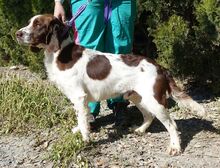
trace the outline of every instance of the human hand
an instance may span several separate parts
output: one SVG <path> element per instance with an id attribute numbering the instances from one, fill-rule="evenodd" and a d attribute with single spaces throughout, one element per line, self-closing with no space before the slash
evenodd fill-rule
<path id="1" fill-rule="evenodd" d="M 55 3 L 54 10 L 54 16 L 61 20 L 64 24 L 65 21 L 65 11 L 61 3 L 61 2 L 56 1 Z"/>

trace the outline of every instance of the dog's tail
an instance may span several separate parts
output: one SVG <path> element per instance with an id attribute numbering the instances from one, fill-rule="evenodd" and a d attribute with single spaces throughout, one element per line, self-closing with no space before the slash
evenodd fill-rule
<path id="1" fill-rule="evenodd" d="M 171 75 L 166 71 L 165 70 L 165 75 L 168 81 L 170 92 L 170 94 L 173 100 L 175 100 L 178 104 L 179 107 L 183 107 L 188 109 L 194 112 L 200 117 L 205 117 L 206 113 L 205 110 L 202 105 L 199 104 L 195 101 L 186 93 L 179 88 L 176 84 L 176 83 Z"/>

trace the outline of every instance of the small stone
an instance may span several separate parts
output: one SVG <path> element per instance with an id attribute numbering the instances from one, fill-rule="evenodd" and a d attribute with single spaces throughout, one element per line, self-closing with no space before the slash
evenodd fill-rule
<path id="1" fill-rule="evenodd" d="M 96 161 L 96 165 L 99 166 L 105 165 L 104 164 L 104 160 L 99 159 L 99 160 Z"/>
<path id="2" fill-rule="evenodd" d="M 18 70 L 20 68 L 17 66 L 12 66 L 8 69 L 11 70 Z"/>
<path id="3" fill-rule="evenodd" d="M 47 148 L 49 145 L 49 141 L 47 141 L 43 143 L 43 148 Z"/>
<path id="4" fill-rule="evenodd" d="M 147 132 L 148 137 L 149 136 L 153 134 L 151 132 Z"/>
<path id="5" fill-rule="evenodd" d="M 17 161 L 17 165 L 22 165 L 24 163 L 24 159 L 21 159 Z"/>

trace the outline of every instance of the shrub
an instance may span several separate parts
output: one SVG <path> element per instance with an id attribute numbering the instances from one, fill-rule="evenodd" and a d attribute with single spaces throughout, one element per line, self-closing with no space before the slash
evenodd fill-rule
<path id="1" fill-rule="evenodd" d="M 187 38 L 189 30 L 188 31 L 188 26 L 186 22 L 180 16 L 172 15 L 168 21 L 161 24 L 157 27 L 153 34 L 154 38 L 154 41 L 157 47 L 158 53 L 160 55 L 158 59 L 159 63 L 163 65 L 165 67 L 169 69 L 176 69 L 179 67 L 176 63 L 176 59 L 182 60 L 178 62 L 182 62 L 184 54 L 184 48 L 183 50 L 184 43 Z"/>
<path id="2" fill-rule="evenodd" d="M 177 75 L 192 77 L 203 84 L 208 83 L 213 88 L 214 92 L 219 93 L 220 73 L 220 34 L 220 2 L 217 0 L 195 0 L 173 1 L 169 0 L 167 1 L 143 0 L 138 2 L 139 10 L 139 16 L 142 16 L 143 12 L 147 13 L 144 23 L 147 27 L 145 31 L 148 37 L 152 37 L 153 38 L 152 42 L 156 44 L 156 47 L 158 53 L 157 58 L 158 62 L 170 70 Z M 157 55 L 155 54 L 148 54 L 149 55 Z M 155 50 L 148 50 L 151 51 L 157 51 Z"/>
<path id="3" fill-rule="evenodd" d="M 196 11 L 195 9 L 196 18 L 198 22 L 198 26 L 195 27 L 199 34 L 201 33 L 211 40 L 212 41 L 214 45 L 220 45 L 220 1 L 214 0 L 203 0 L 202 3 L 200 3 L 196 4 Z"/>

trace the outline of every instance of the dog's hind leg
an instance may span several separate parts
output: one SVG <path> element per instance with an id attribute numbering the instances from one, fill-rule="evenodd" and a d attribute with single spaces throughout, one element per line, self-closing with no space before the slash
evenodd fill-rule
<path id="1" fill-rule="evenodd" d="M 137 133 L 141 133 L 141 134 L 145 132 L 151 124 L 154 118 L 154 116 L 146 110 L 147 109 L 142 108 L 140 104 L 136 104 L 136 106 L 142 113 L 144 121 L 143 122 L 141 126 L 135 129 L 136 134 Z"/>
<path id="2" fill-rule="evenodd" d="M 137 133 L 141 133 L 141 134 L 145 132 L 146 130 L 151 124 L 154 118 L 151 113 L 149 113 L 146 109 L 142 107 L 140 103 L 142 99 L 142 97 L 135 91 L 130 91 L 124 94 L 124 99 L 127 99 L 133 102 L 138 109 L 142 112 L 143 118 L 144 120 L 141 126 L 136 128 L 135 131 Z"/>
<path id="3" fill-rule="evenodd" d="M 135 129 L 135 132 L 138 133 L 144 133 L 146 130 L 151 124 L 154 118 L 151 113 L 149 113 L 146 109 L 142 107 L 140 103 L 142 98 L 136 91 L 130 91 L 124 94 L 124 99 L 127 99 L 133 102 L 138 109 L 142 112 L 143 118 L 144 120 L 141 126 Z"/>
<path id="4" fill-rule="evenodd" d="M 169 133 L 170 135 L 170 145 L 168 149 L 169 154 L 172 155 L 177 155 L 181 153 L 180 140 L 177 130 L 177 127 L 175 121 L 172 119 L 171 119 L 164 106 L 158 103 L 156 99 L 153 98 L 155 97 L 149 97 L 145 99 L 143 98 L 141 102 L 140 101 L 140 106 L 144 109 L 148 110 L 152 115 L 156 116 L 156 118 L 160 120 L 160 121 L 165 127 Z"/>

